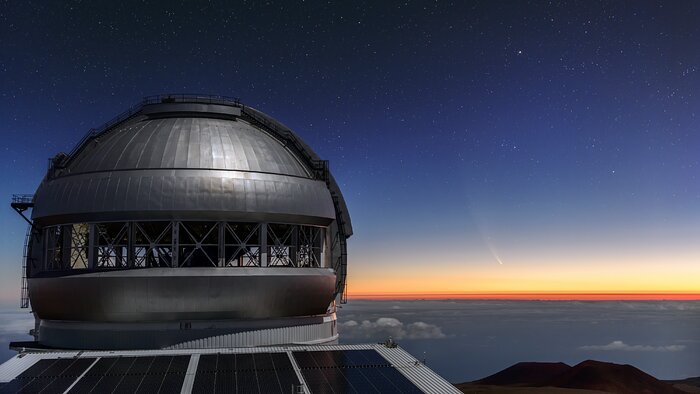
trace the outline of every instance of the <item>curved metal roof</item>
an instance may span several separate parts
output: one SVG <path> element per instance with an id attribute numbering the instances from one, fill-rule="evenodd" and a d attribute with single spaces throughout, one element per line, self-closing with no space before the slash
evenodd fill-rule
<path id="1" fill-rule="evenodd" d="M 152 118 L 148 116 L 141 116 L 88 143 L 68 165 L 65 173 L 70 174 L 103 171 L 146 169 L 194 169 L 233 170 L 287 175 L 310 178 L 310 172 L 279 141 L 244 121 L 201 117 L 182 117 Z"/>
<path id="2" fill-rule="evenodd" d="M 273 222 L 329 226 L 334 241 L 332 246 L 333 264 L 337 277 L 335 294 L 344 299 L 347 258 L 347 240 L 353 232 L 347 207 L 339 187 L 324 161 L 290 129 L 264 113 L 243 105 L 237 100 L 216 96 L 163 95 L 148 97 L 96 130 L 91 130 L 69 154 L 60 153 L 51 160 L 51 166 L 35 195 L 32 218 L 39 227 L 82 222 L 172 220 L 194 220 Z"/>
<path id="3" fill-rule="evenodd" d="M 148 98 L 106 125 L 102 130 L 90 132 L 69 155 L 58 155 L 36 194 L 33 219 L 42 225 L 88 221 L 176 219 L 181 220 L 201 220 L 279 221 L 305 224 L 328 225 L 341 214 L 347 237 L 352 233 L 342 194 L 323 161 L 292 132 L 265 114 L 229 100 L 212 101 L 211 97 L 190 96 L 174 99 L 170 96 L 158 96 L 155 100 Z"/>

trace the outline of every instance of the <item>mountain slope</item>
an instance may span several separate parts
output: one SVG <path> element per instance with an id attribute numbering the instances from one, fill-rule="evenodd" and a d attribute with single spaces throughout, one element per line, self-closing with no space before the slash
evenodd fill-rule
<path id="1" fill-rule="evenodd" d="M 682 392 L 671 385 L 657 379 L 630 365 L 622 365 L 591 360 L 587 360 L 573 367 L 542 385 L 547 386 L 607 391 L 620 394 L 677 394 Z"/>
<path id="2" fill-rule="evenodd" d="M 506 386 L 506 385 L 521 386 L 538 386 L 554 378 L 571 369 L 571 366 L 564 363 L 530 362 L 520 362 L 497 373 L 482 379 L 474 382 L 478 384 Z"/>
<path id="3" fill-rule="evenodd" d="M 555 392 L 558 388 L 562 393 L 571 390 L 591 391 L 621 394 L 683 394 L 689 392 L 680 390 L 669 383 L 661 381 L 630 365 L 623 365 L 592 360 L 588 360 L 571 367 L 563 363 L 548 363 L 526 362 L 518 363 L 497 373 L 477 381 L 456 385 L 464 392 L 503 393 L 528 392 Z"/>

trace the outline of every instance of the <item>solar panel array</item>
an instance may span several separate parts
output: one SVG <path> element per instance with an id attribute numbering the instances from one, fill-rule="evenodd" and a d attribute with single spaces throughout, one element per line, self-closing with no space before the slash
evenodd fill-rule
<path id="1" fill-rule="evenodd" d="M 311 393 L 423 393 L 412 383 L 379 354 L 374 350 L 368 349 L 364 350 L 305 351 L 294 351 L 293 355 L 299 367 Z"/>
<path id="2" fill-rule="evenodd" d="M 183 356 L 158 356 L 136 357 L 111 357 L 101 358 L 76 384 L 69 393 L 104 393 L 108 392 L 117 393 L 146 393 L 150 394 L 179 392 L 182 386 L 190 358 L 188 354 Z"/>
<path id="3" fill-rule="evenodd" d="M 301 384 L 286 353 L 255 353 L 253 354 L 219 354 L 201 355 L 191 393 L 259 393 L 263 394 L 272 393 L 292 393 L 294 388 Z"/>
<path id="4" fill-rule="evenodd" d="M 148 394 L 189 392 L 190 388 L 192 393 L 298 393 L 301 385 L 298 373 L 303 377 L 308 391 L 314 394 L 321 393 L 419 393 L 423 392 L 374 349 L 332 350 L 321 349 L 270 352 L 201 354 L 191 359 L 191 355 L 129 355 L 96 357 L 46 358 L 40 359 L 9 382 L 0 384 L 0 394 L 13 393 L 103 393 Z"/>
<path id="5" fill-rule="evenodd" d="M 17 377 L 0 388 L 0 393 L 63 393 L 70 387 L 70 393 L 146 393 L 150 394 L 179 392 L 183 383 L 190 356 L 180 356 L 118 357 L 104 357 L 95 362 L 96 358 L 44 359 L 40 360 Z"/>
<path id="6" fill-rule="evenodd" d="M 66 358 L 64 359 L 46 359 L 40 360 L 24 371 L 11 381 L 0 386 L 0 394 L 20 392 L 27 393 L 63 393 L 95 360 L 95 358 Z"/>

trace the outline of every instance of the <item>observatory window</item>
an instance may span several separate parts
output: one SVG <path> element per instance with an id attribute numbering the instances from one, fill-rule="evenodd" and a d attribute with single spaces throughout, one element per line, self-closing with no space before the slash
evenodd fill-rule
<path id="1" fill-rule="evenodd" d="M 227 267 L 235 267 L 260 266 L 260 229 L 261 225 L 257 223 L 224 223 L 224 248 L 223 265 Z"/>
<path id="2" fill-rule="evenodd" d="M 132 239 L 133 257 L 130 266 L 135 268 L 158 267 L 171 267 L 173 260 L 173 222 L 132 222 Z"/>
<path id="3" fill-rule="evenodd" d="M 219 243 L 219 222 L 179 222 L 179 253 L 181 266 L 196 267 L 217 267 Z"/>
<path id="4" fill-rule="evenodd" d="M 268 224 L 267 227 L 268 260 L 269 266 L 296 266 L 297 261 L 296 257 L 298 226 L 286 224 Z"/>
<path id="5" fill-rule="evenodd" d="M 64 226 L 53 226 L 45 228 L 44 232 L 44 237 L 46 241 L 45 266 L 45 270 L 59 270 L 64 268 L 63 263 Z"/>
<path id="6" fill-rule="evenodd" d="M 111 268 L 128 267 L 128 243 L 130 228 L 129 224 L 124 222 L 118 222 L 114 223 L 102 223 L 94 225 L 94 230 L 96 234 L 97 267 Z"/>
<path id="7" fill-rule="evenodd" d="M 304 226 L 284 224 L 268 224 L 268 228 L 267 232 L 268 256 L 270 266 L 307 267 L 321 267 L 321 253 L 324 237 L 322 228 L 310 226 Z"/>
<path id="8" fill-rule="evenodd" d="M 85 223 L 80 223 L 76 224 L 47 227 L 44 232 L 46 241 L 45 266 L 46 270 L 83 269 L 88 268 L 89 240 L 89 226 Z"/>
<path id="9" fill-rule="evenodd" d="M 86 223 L 79 223 L 68 226 L 70 234 L 70 248 L 69 265 L 71 269 L 87 269 L 89 266 L 88 254 L 89 256 L 89 238 L 90 240 L 89 225 Z"/>
<path id="10" fill-rule="evenodd" d="M 324 237 L 324 228 L 305 226 L 300 226 L 299 231 L 298 266 L 302 267 L 318 267 L 322 266 L 321 257 L 322 248 Z"/>
<path id="11" fill-rule="evenodd" d="M 293 224 L 275 223 L 180 221 L 137 222 L 79 223 L 44 228 L 44 249 L 43 270 L 89 269 L 117 269 L 167 267 L 322 267 L 326 232 L 326 228 Z"/>

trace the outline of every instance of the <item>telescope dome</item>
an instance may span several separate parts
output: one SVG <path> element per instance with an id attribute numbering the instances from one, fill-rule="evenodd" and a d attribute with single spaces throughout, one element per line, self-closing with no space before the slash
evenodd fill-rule
<path id="1" fill-rule="evenodd" d="M 91 130 L 70 154 L 58 153 L 34 196 L 32 217 L 33 230 L 29 239 L 26 273 L 31 304 L 38 322 L 37 341 L 51 347 L 96 349 L 117 348 L 201 347 L 207 341 L 223 341 L 232 347 L 304 342 L 319 343 L 337 338 L 334 304 L 344 299 L 346 264 L 346 239 L 353 233 L 344 199 L 327 165 L 294 132 L 270 117 L 235 100 L 214 96 L 162 95 L 145 99 L 99 129 Z"/>

